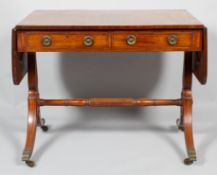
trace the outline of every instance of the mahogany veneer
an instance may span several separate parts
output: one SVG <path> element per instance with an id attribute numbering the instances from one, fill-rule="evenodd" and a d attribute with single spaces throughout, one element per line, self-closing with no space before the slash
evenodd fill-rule
<path id="1" fill-rule="evenodd" d="M 14 84 L 19 85 L 26 73 L 28 73 L 28 83 L 29 87 L 28 104 L 28 119 L 26 143 L 22 160 L 26 162 L 28 166 L 34 166 L 34 162 L 30 159 L 34 145 L 37 125 L 41 127 L 46 132 L 48 128 L 45 124 L 45 120 L 40 118 L 40 106 L 91 106 L 95 107 L 108 106 L 154 106 L 169 105 L 180 106 L 181 111 L 181 115 L 177 122 L 178 128 L 184 132 L 185 139 L 188 157 L 184 160 L 185 164 L 192 164 L 196 159 L 196 154 L 193 141 L 192 120 L 192 93 L 191 89 L 192 83 L 192 75 L 193 73 L 201 84 L 205 84 L 207 79 L 207 30 L 205 26 L 185 10 L 125 10 L 113 11 L 52 10 L 42 10 L 33 12 L 17 25 L 12 31 L 12 68 Z M 181 97 L 176 99 L 152 99 L 140 98 L 136 99 L 132 98 L 98 98 L 84 99 L 80 98 L 68 99 L 41 99 L 39 95 L 36 59 L 36 52 L 139 52 L 147 52 L 184 51 L 183 84 Z"/>

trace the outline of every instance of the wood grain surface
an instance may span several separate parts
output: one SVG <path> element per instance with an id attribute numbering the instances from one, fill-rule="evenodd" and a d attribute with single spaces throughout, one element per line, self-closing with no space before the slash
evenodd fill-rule
<path id="1" fill-rule="evenodd" d="M 47 30 L 63 30 L 67 29 L 74 30 L 78 30 L 85 29 L 83 30 L 112 29 L 159 29 L 178 28 L 182 29 L 203 28 L 203 24 L 185 10 L 112 10 L 74 10 L 38 10 L 33 12 L 19 23 L 16 27 L 17 29 L 28 30 L 46 29 Z"/>

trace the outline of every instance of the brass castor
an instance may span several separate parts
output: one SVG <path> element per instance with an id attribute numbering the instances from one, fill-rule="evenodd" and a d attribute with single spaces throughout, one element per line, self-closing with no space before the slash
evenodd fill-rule
<path id="1" fill-rule="evenodd" d="M 180 119 L 179 118 L 176 120 L 176 124 L 179 130 L 184 131 L 184 128 L 182 124 Z"/>
<path id="2" fill-rule="evenodd" d="M 184 158 L 184 163 L 185 165 L 189 165 L 193 164 L 194 160 L 193 160 L 190 158 L 186 158 L 185 160 Z"/>
<path id="3" fill-rule="evenodd" d="M 42 118 L 41 121 L 41 129 L 45 132 L 49 131 L 48 130 L 48 126 L 46 125 L 45 124 L 45 119 Z"/>
<path id="4" fill-rule="evenodd" d="M 35 162 L 31 160 L 28 160 L 24 162 L 30 167 L 34 167 L 35 166 Z"/>

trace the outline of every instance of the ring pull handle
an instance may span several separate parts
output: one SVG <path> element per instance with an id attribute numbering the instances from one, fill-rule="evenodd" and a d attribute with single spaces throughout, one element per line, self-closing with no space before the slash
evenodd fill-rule
<path id="1" fill-rule="evenodd" d="M 168 38 L 168 43 L 171 45 L 176 45 L 178 41 L 178 39 L 176 35 L 169 35 Z"/>
<path id="2" fill-rule="evenodd" d="M 52 38 L 49 36 L 43 36 L 42 39 L 42 45 L 46 47 L 53 45 L 52 44 Z"/>
<path id="3" fill-rule="evenodd" d="M 83 41 L 84 45 L 88 47 L 93 45 L 94 41 L 92 37 L 90 36 L 85 36 Z"/>
<path id="4" fill-rule="evenodd" d="M 136 36 L 134 35 L 128 35 L 126 41 L 128 45 L 135 45 L 136 43 Z"/>

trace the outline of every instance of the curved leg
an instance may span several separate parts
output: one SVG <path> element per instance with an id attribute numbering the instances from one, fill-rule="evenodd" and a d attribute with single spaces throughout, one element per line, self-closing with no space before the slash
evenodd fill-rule
<path id="1" fill-rule="evenodd" d="M 179 117 L 176 121 L 176 124 L 178 128 L 180 131 L 184 131 L 183 122 L 183 108 L 181 105 L 180 114 L 180 119 Z"/>
<path id="2" fill-rule="evenodd" d="M 38 104 L 39 97 L 38 86 L 37 66 L 36 61 L 36 53 L 28 53 L 28 85 L 29 89 L 28 102 L 28 120 L 27 131 L 25 148 L 23 152 L 22 160 L 25 161 L 28 166 L 32 167 L 34 166 L 34 162 L 31 160 L 30 160 L 33 150 L 35 139 L 36 133 L 36 129 L 37 125 L 41 127 L 43 131 L 47 131 L 49 129 L 48 128 L 45 124 L 45 123 L 44 119 L 41 119 L 40 114 L 40 107 Z"/>
<path id="3" fill-rule="evenodd" d="M 181 112 L 182 110 L 181 118 L 181 122 L 180 122 L 184 131 L 185 140 L 186 144 L 187 152 L 188 156 L 184 161 L 185 164 L 188 165 L 192 164 L 195 160 L 196 162 L 196 152 L 194 146 L 193 136 L 192 123 L 192 93 L 191 89 L 192 85 L 192 52 L 186 52 L 185 55 L 184 60 L 183 79 L 182 98 L 182 103 Z"/>
<path id="4" fill-rule="evenodd" d="M 30 92 L 29 94 L 28 105 L 28 117 L 27 130 L 26 141 L 25 148 L 23 152 L 22 160 L 26 162 L 26 164 L 32 167 L 34 166 L 34 162 L 30 160 L 32 153 L 35 141 L 36 132 L 37 122 L 37 96 L 34 92 Z"/>
<path id="5" fill-rule="evenodd" d="M 194 146 L 193 137 L 192 120 L 192 104 L 191 91 L 184 91 L 183 94 L 183 123 L 184 131 L 186 146 L 187 150 L 188 158 L 185 159 L 184 162 L 187 165 L 192 164 L 195 160 L 196 162 L 196 152 Z"/>
<path id="6" fill-rule="evenodd" d="M 38 126 L 43 130 L 41 131 L 47 132 L 49 128 L 48 127 L 45 123 L 45 119 L 43 118 L 41 118 L 40 111 L 40 107 L 38 107 L 37 110 L 37 122 Z"/>

